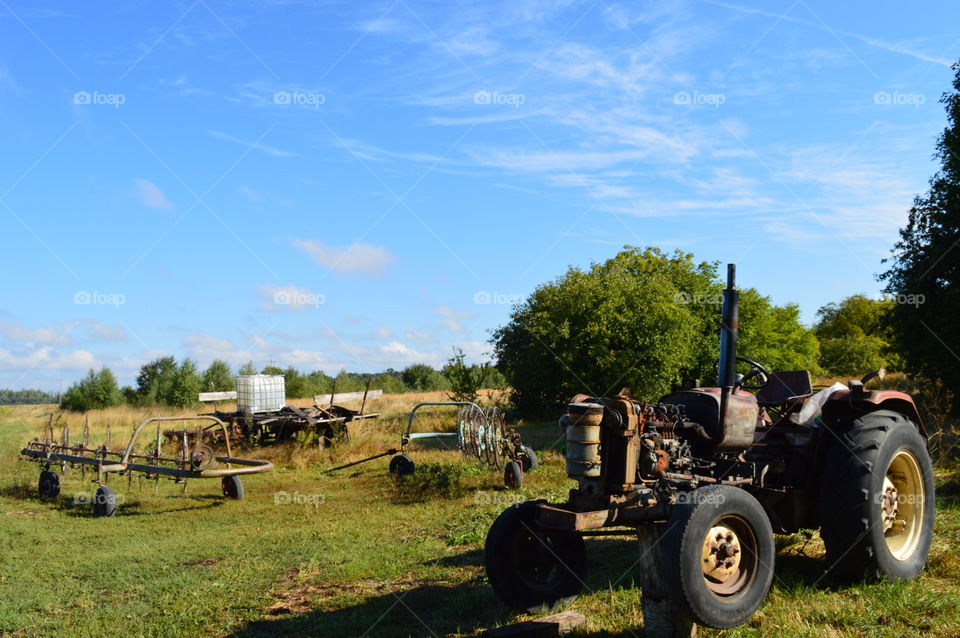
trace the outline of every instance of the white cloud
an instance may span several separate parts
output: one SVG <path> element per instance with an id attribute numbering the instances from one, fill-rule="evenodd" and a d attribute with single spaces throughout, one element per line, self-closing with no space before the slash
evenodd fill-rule
<path id="1" fill-rule="evenodd" d="M 14 352 L 4 349 L 0 349 L 0 370 L 21 370 L 25 371 L 33 369 L 52 370 L 83 370 L 100 367 L 98 361 L 91 352 L 79 349 L 63 354 L 58 353 L 49 345 L 19 353 Z"/>
<path id="2" fill-rule="evenodd" d="M 436 341 L 433 336 L 429 334 L 409 329 L 404 331 L 404 335 L 407 340 L 417 343 L 432 343 Z"/>
<path id="3" fill-rule="evenodd" d="M 239 193 L 243 195 L 251 201 L 258 203 L 263 202 L 263 196 L 246 185 L 242 185 L 238 190 Z"/>
<path id="4" fill-rule="evenodd" d="M 127 332 L 121 327 L 109 326 L 93 319 L 83 320 L 82 324 L 86 327 L 93 341 L 110 341 L 114 342 L 125 341 L 127 338 Z"/>
<path id="5" fill-rule="evenodd" d="M 35 344 L 69 346 L 74 343 L 70 335 L 71 329 L 65 326 L 59 329 L 53 328 L 30 328 L 20 323 L 11 321 L 0 322 L 0 335 L 10 340 L 30 346 Z"/>
<path id="6" fill-rule="evenodd" d="M 291 238 L 290 242 L 311 257 L 313 261 L 338 273 L 350 275 L 357 274 L 377 277 L 382 276 L 390 265 L 396 261 L 396 257 L 385 247 L 361 243 L 355 243 L 343 248 L 328 246 L 319 241 Z"/>
<path id="7" fill-rule="evenodd" d="M 374 335 L 378 338 L 385 339 L 392 338 L 393 334 L 391 330 L 388 326 L 384 324 L 380 324 L 376 330 Z"/>
<path id="8" fill-rule="evenodd" d="M 170 211 L 174 209 L 173 205 L 167 198 L 161 189 L 155 184 L 145 179 L 139 178 L 135 178 L 135 182 L 141 202 L 145 206 L 162 211 Z"/>
<path id="9" fill-rule="evenodd" d="M 472 314 L 461 311 L 457 311 L 447 306 L 438 306 L 433 308 L 434 312 L 442 317 L 443 325 L 451 332 L 456 333 L 460 333 L 464 332 L 464 328 L 459 320 L 472 318 Z"/>

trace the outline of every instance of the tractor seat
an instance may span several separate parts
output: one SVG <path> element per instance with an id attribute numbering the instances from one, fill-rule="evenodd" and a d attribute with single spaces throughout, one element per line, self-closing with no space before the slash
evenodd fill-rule
<path id="1" fill-rule="evenodd" d="M 813 389 L 809 370 L 800 371 L 776 371 L 771 373 L 767 384 L 756 393 L 757 404 L 764 407 L 775 407 L 793 400 L 809 396 L 813 393 Z"/>

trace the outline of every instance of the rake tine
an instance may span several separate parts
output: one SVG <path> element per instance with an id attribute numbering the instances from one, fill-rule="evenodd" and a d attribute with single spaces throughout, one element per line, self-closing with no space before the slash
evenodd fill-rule
<path id="1" fill-rule="evenodd" d="M 85 420 L 83 432 L 82 443 L 83 455 L 85 456 L 88 445 L 89 439 L 89 419 L 88 415 L 85 415 Z M 86 464 L 81 464 L 81 478 L 85 480 L 85 470 Z"/>

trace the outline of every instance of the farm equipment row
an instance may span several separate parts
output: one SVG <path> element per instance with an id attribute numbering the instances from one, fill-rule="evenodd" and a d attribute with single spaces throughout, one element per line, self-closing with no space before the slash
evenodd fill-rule
<path id="1" fill-rule="evenodd" d="M 117 499 L 113 489 L 106 484 L 109 475 L 115 473 L 131 481 L 134 474 L 155 481 L 155 489 L 159 487 L 159 478 L 168 477 L 181 485 L 181 491 L 185 493 L 188 479 L 220 479 L 222 493 L 226 498 L 243 499 L 244 491 L 240 476 L 272 471 L 272 462 L 233 457 L 226 425 L 215 416 L 202 415 L 177 417 L 150 417 L 135 428 L 127 445 L 122 450 L 112 450 L 108 426 L 104 443 L 95 447 L 89 444 L 89 425 L 85 424 L 82 441 L 71 445 L 68 426 L 64 425 L 59 443 L 54 441 L 52 422 L 47 426 L 43 441 L 36 439 L 30 442 L 21 451 L 21 457 L 40 464 L 39 493 L 42 498 L 56 498 L 60 492 L 60 480 L 54 469 L 58 467 L 63 474 L 70 468 L 80 468 L 82 477 L 90 466 L 96 473 L 95 483 L 98 487 L 93 500 L 93 512 L 95 516 L 112 516 L 117 510 Z M 176 457 L 162 455 L 161 422 L 180 421 L 178 452 Z M 156 444 L 151 451 L 137 452 L 138 435 L 151 423 L 156 423 Z M 226 455 L 218 456 L 208 442 L 213 443 L 213 432 L 218 432 L 226 447 Z M 187 422 L 208 423 L 188 434 Z"/>
<path id="2" fill-rule="evenodd" d="M 276 410 L 260 411 L 255 412 L 242 410 L 226 411 L 217 410 L 204 415 L 215 417 L 226 424 L 229 437 L 236 441 L 241 441 L 250 446 L 279 443 L 296 439 L 300 436 L 314 436 L 320 449 L 337 442 L 349 441 L 348 423 L 379 417 L 378 413 L 365 411 L 368 402 L 382 398 L 382 390 L 369 390 L 369 384 L 363 392 L 336 393 L 336 385 L 329 396 L 314 396 L 314 407 L 300 408 L 288 403 Z M 201 393 L 200 401 L 228 400 L 236 398 L 236 392 Z M 340 404 L 360 400 L 359 409 L 352 409 Z M 180 435 L 174 430 L 163 433 L 169 438 L 175 438 Z"/>

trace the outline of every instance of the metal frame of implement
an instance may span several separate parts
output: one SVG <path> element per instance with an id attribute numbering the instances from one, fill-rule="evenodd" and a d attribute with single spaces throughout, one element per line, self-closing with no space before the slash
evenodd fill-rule
<path id="1" fill-rule="evenodd" d="M 185 491 L 187 478 L 218 478 L 222 480 L 225 495 L 228 495 L 227 478 L 272 471 L 272 462 L 233 457 L 226 425 L 218 418 L 206 415 L 189 415 L 172 417 L 149 417 L 135 428 L 127 445 L 120 451 L 110 451 L 110 430 L 108 425 L 104 444 L 95 448 L 89 446 L 89 425 L 85 424 L 82 443 L 70 445 L 68 426 L 64 424 L 61 443 L 54 443 L 52 424 L 47 425 L 44 442 L 34 438 L 19 452 L 23 458 L 41 464 L 44 472 L 49 472 L 52 465 L 59 464 L 63 473 L 69 467 L 80 467 L 85 474 L 86 466 L 93 466 L 97 473 L 97 483 L 103 487 L 109 473 L 127 474 L 129 480 L 134 472 L 159 481 L 160 476 L 168 476 L 181 483 Z M 180 445 L 180 455 L 175 458 L 161 456 L 161 422 L 178 421 L 183 423 Z M 152 453 L 136 454 L 136 443 L 141 432 L 151 423 L 157 423 L 156 447 Z M 216 456 L 212 448 L 203 442 L 203 436 L 218 427 L 223 432 L 227 456 Z M 207 421 L 211 423 L 199 431 L 196 442 L 192 447 L 188 444 L 186 422 Z M 225 464 L 227 467 L 209 467 L 214 462 Z M 59 482 L 55 490 L 59 492 Z"/>

